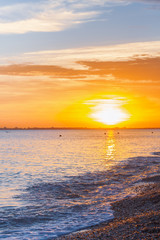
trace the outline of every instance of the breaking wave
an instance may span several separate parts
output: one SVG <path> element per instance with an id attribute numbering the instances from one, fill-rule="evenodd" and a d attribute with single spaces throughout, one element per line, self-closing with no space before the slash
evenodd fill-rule
<path id="1" fill-rule="evenodd" d="M 110 203 L 119 199 L 136 194 L 137 192 L 137 184 L 141 182 L 144 179 L 150 178 L 150 180 L 160 172 L 160 156 L 159 152 L 154 152 L 152 156 L 146 157 L 137 157 L 128 159 L 128 161 L 124 162 L 105 171 L 84 174 L 79 176 L 74 176 L 66 177 L 66 181 L 48 182 L 39 182 L 29 186 L 18 195 L 14 197 L 18 200 L 24 203 L 22 207 L 3 207 L 0 211 L 0 222 L 1 236 L 5 239 L 12 236 L 12 239 L 23 239 L 23 236 L 27 236 L 30 239 L 37 239 L 37 229 L 39 234 L 38 239 L 46 239 L 50 237 L 55 237 L 95 225 L 113 218 L 113 213 L 110 207 Z"/>

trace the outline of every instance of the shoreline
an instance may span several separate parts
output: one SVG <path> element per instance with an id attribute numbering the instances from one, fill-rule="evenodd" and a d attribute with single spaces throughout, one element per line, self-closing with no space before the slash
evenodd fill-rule
<path id="1" fill-rule="evenodd" d="M 84 128 L 80 127 L 79 129 L 78 127 L 76 128 L 59 127 L 23 127 L 25 128 L 17 127 L 12 127 L 14 128 L 6 127 L 0 127 L 0 131 L 7 131 L 14 130 L 12 131 L 17 130 L 15 131 L 20 130 L 105 130 L 103 131 L 108 130 L 106 131 L 111 130 L 118 130 L 116 131 L 121 130 L 160 130 L 160 127 L 154 128 L 155 127 L 147 128 L 126 128 L 128 127 L 120 128 L 116 127 L 110 128 L 86 128 L 88 127 Z"/>
<path id="2" fill-rule="evenodd" d="M 90 239 L 94 240 L 99 239 L 105 240 L 106 239 L 110 240 L 135 239 L 160 239 L 160 175 L 153 175 L 153 176 L 142 179 L 140 186 L 137 186 L 137 195 L 133 197 L 128 197 L 124 199 L 115 202 L 110 205 L 114 213 L 114 218 L 106 222 L 101 223 L 88 229 L 81 230 L 70 234 L 55 238 L 53 239 L 60 240 Z"/>

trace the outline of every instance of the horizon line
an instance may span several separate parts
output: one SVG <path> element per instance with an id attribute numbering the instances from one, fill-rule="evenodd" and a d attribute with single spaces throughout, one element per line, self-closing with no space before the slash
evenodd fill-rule
<path id="1" fill-rule="evenodd" d="M 0 127 L 0 130 L 123 130 L 127 129 L 125 130 L 134 129 L 160 129 L 160 127 L 143 127 L 145 128 L 139 127 L 116 127 L 110 128 L 106 127 L 98 128 L 80 127 Z"/>

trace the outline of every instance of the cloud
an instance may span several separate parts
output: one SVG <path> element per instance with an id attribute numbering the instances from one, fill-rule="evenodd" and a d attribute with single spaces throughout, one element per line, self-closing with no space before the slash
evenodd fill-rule
<path id="1" fill-rule="evenodd" d="M 159 84 L 159 80 L 160 70 L 159 65 L 160 61 L 160 57 L 151 58 L 137 59 L 137 58 L 126 61 L 102 61 L 96 62 L 98 61 L 84 61 L 83 64 L 89 69 L 79 70 L 69 69 L 55 66 L 35 65 L 23 65 L 19 64 L 15 65 L 3 66 L 0 67 L 0 84 L 5 84 L 5 82 L 11 84 L 16 81 L 17 82 L 25 82 L 32 81 L 37 83 L 37 85 L 43 83 L 44 85 L 51 86 L 53 82 L 57 84 L 58 87 L 67 87 L 80 85 L 101 86 L 105 86 L 109 84 L 126 84 L 130 83 L 135 84 L 151 84 L 149 83 Z"/>
<path id="2" fill-rule="evenodd" d="M 151 42 L 141 42 L 124 44 L 107 46 L 95 47 L 90 47 L 78 48 L 68 49 L 44 51 L 26 53 L 18 56 L 7 58 L 0 58 L 0 64 L 21 64 L 48 65 L 53 65 L 65 68 L 77 70 L 87 70 L 89 67 L 84 64 L 85 61 L 94 61 L 92 62 L 99 61 L 127 61 L 133 59 L 142 59 L 154 57 L 160 57 L 160 41 L 153 41 Z"/>
<path id="3" fill-rule="evenodd" d="M 108 8 L 121 5 L 127 5 L 134 2 L 142 2 L 151 4 L 150 1 L 148 0 L 87 0 L 89 1 L 84 0 L 78 1 L 80 0 L 61 0 L 57 1 L 51 0 L 41 1 L 25 2 L 21 2 L 21 3 L 2 6 L 0 8 L 0 34 L 23 34 L 29 32 L 54 32 L 61 31 L 68 28 L 72 27 L 75 25 L 83 23 L 100 18 L 103 13 L 107 11 Z M 152 4 L 160 2 L 155 0 L 153 0 Z"/>
<path id="4" fill-rule="evenodd" d="M 37 103 L 42 101 L 47 103 L 50 102 L 54 104 L 58 104 L 57 101 L 64 101 L 64 103 L 68 101 L 67 99 L 71 99 L 71 102 L 78 98 L 87 98 L 93 95 L 101 93 L 123 92 L 133 92 L 143 94 L 147 96 L 148 94 L 159 99 L 159 90 L 160 86 L 159 82 L 160 70 L 159 65 L 160 61 L 160 57 L 154 57 L 152 56 L 157 55 L 150 52 L 149 56 L 144 55 L 139 58 L 135 57 L 129 58 L 123 62 L 119 57 L 111 61 L 112 58 L 107 57 L 110 61 L 105 60 L 99 56 L 99 61 L 95 60 L 87 61 L 81 61 L 81 64 L 87 69 L 71 69 L 63 67 L 51 65 L 50 66 L 44 65 L 28 65 L 30 64 L 22 65 L 23 64 L 0 66 L 0 99 L 1 103 L 20 103 L 33 101 Z"/>
<path id="5" fill-rule="evenodd" d="M 61 31 L 67 28 L 74 26 L 74 25 L 86 22 L 90 20 L 94 20 L 103 13 L 106 12 L 106 7 L 112 7 L 116 5 L 127 4 L 127 2 L 122 0 L 112 0 L 114 1 L 106 0 L 87 0 L 89 1 L 81 0 L 83 1 L 76 0 L 74 1 L 70 0 L 64 1 L 66 0 L 53 1 L 55 0 L 42 0 L 44 1 L 23 2 L 16 4 L 1 6 L 0 9 L 0 34 L 23 34 L 29 32 L 54 32 Z"/>
<path id="6" fill-rule="evenodd" d="M 157 4 L 160 4 L 160 0 L 151 0 L 153 1 L 149 0 L 131 0 L 134 2 L 143 2 L 151 4 L 155 4 L 153 3 Z"/>
<path id="7" fill-rule="evenodd" d="M 98 11 L 86 11 L 76 12 L 72 10 L 68 9 L 65 9 L 61 7 L 57 9 L 55 8 L 50 8 L 49 4 L 44 10 L 38 9 L 39 11 L 34 12 L 28 9 L 28 6 L 26 6 L 26 11 L 27 13 L 29 10 L 29 17 L 27 16 L 23 17 L 23 19 L 21 19 L 21 15 L 15 17 L 20 19 L 16 19 L 11 21 L 11 17 L 12 15 L 16 15 L 16 12 L 17 6 L 13 8 L 14 11 L 12 13 L 7 20 L 1 16 L 0 29 L 0 33 L 3 34 L 14 34 L 12 33 L 22 34 L 28 32 L 43 32 L 60 31 L 71 26 L 75 24 L 78 24 L 88 20 L 98 15 Z M 18 5 L 18 8 L 22 10 L 18 12 L 23 12 L 25 8 L 24 4 L 23 6 Z M 13 10 L 9 8 L 10 9 L 6 9 L 7 12 L 11 11 Z M 2 12 L 5 13 L 5 11 Z"/>
<path id="8" fill-rule="evenodd" d="M 160 60 L 160 42 L 143 42 L 117 45 L 97 47 L 66 49 L 51 51 L 45 51 L 28 53 L 16 57 L 10 62 L 6 60 L 5 65 L 0 65 L 0 80 L 1 92 L 5 93 L 8 85 L 10 90 L 9 93 L 16 90 L 18 86 L 25 92 L 25 87 L 28 86 L 30 90 L 39 91 L 43 91 L 48 94 L 51 94 L 56 91 L 66 90 L 73 91 L 85 91 L 85 89 L 90 89 L 89 92 L 96 91 L 102 91 L 107 88 L 113 88 L 119 86 L 130 88 L 132 86 L 138 88 L 141 86 L 159 86 L 159 82 L 160 70 L 159 66 Z M 4 63 L 4 59 L 0 59 L 2 64 Z"/>
<path id="9" fill-rule="evenodd" d="M 29 32 L 43 32 L 60 31 L 72 26 L 73 25 L 82 23 L 89 20 L 89 19 L 93 19 L 101 13 L 97 10 L 93 10 L 94 5 L 103 5 L 103 1 L 93 1 L 93 4 L 90 0 L 91 7 L 88 3 L 83 2 L 79 5 L 78 1 L 68 1 L 60 0 L 58 1 L 48 0 L 46 1 L 40 1 L 31 3 L 27 3 L 15 4 L 0 7 L 0 34 L 11 34 L 15 33 L 17 34 L 21 34 Z"/>
<path id="10" fill-rule="evenodd" d="M 5 65 L 0 65 L 0 94 L 3 99 L 11 99 L 9 101 L 19 101 L 23 96 L 23 100 L 27 101 L 31 98 L 36 99 L 42 98 L 51 99 L 54 97 L 62 96 L 61 92 L 65 91 L 66 94 L 70 95 L 71 91 L 76 96 L 86 94 L 91 94 L 96 92 L 100 92 L 117 89 L 128 89 L 129 91 L 136 90 L 136 92 L 149 90 L 155 93 L 159 96 L 159 82 L 160 70 L 159 66 L 160 60 L 160 42 L 142 42 L 140 43 L 124 44 L 111 46 L 71 49 L 66 49 L 54 51 L 28 53 L 21 56 L 18 56 L 14 59 L 12 59 L 15 64 Z"/>

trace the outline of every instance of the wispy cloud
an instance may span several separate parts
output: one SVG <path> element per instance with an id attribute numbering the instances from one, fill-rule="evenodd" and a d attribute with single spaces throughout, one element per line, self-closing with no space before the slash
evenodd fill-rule
<path id="1" fill-rule="evenodd" d="M 89 1 L 84 0 L 78 1 L 80 0 L 61 0 L 57 1 L 51 0 L 43 0 L 41 1 L 26 2 L 21 1 L 21 3 L 2 6 L 0 8 L 0 34 L 23 34 L 29 32 L 54 32 L 61 31 L 65 29 L 84 22 L 91 20 L 95 20 L 99 17 L 105 12 L 108 7 L 113 7 L 119 5 L 127 5 L 131 3 L 138 2 L 142 2 L 150 4 L 159 4 L 160 2 L 159 0 L 152 0 L 154 1 L 146 0 L 87 0 Z"/>
<path id="2" fill-rule="evenodd" d="M 0 34 L 7 34 L 16 33 L 20 34 L 28 32 L 42 32 L 59 31 L 69 27 L 75 24 L 78 24 L 93 18 L 100 13 L 97 11 L 75 11 L 72 9 L 63 6 L 57 5 L 58 6 L 49 3 L 44 6 L 42 3 L 40 6 L 34 5 L 30 8 L 30 4 L 21 4 L 0 8 Z M 20 15 L 24 12 L 24 16 Z"/>
<path id="3" fill-rule="evenodd" d="M 57 1 L 51 0 L 43 0 L 41 1 L 35 1 L 26 3 L 22 1 L 21 3 L 2 6 L 0 8 L 0 34 L 23 34 L 29 32 L 54 32 L 61 31 L 65 29 L 73 26 L 79 24 L 92 20 L 92 21 L 97 19 L 97 17 L 101 17 L 108 7 L 113 7 L 119 5 L 127 5 L 134 2 L 143 2 L 152 4 L 155 3 L 160 3 L 160 1 L 156 0 L 153 1 L 145 0 L 87 0 L 89 1 L 84 0 L 78 1 L 80 0 L 71 1 L 73 0 L 61 0 Z"/>
<path id="4" fill-rule="evenodd" d="M 27 53 L 11 58 L 5 58 L 0 59 L 0 64 L 19 64 L 23 63 L 25 64 L 48 65 L 54 65 L 59 66 L 65 68 L 77 70 L 86 70 L 89 68 L 83 63 L 86 61 L 122 61 L 126 61 L 137 58 L 142 59 L 149 57 L 160 57 L 160 41 L 154 41 L 152 42 L 141 42 L 124 44 L 107 46 L 95 47 L 88 47 L 80 48 L 68 49 L 34 52 Z"/>
<path id="5" fill-rule="evenodd" d="M 160 4 L 160 0 L 131 0 L 129 1 L 138 2 L 145 2 L 151 4 L 155 4 L 153 3 Z"/>
<path id="6" fill-rule="evenodd" d="M 104 61 L 102 51 L 97 56 L 94 51 L 95 58 L 94 59 L 90 57 L 91 61 L 82 61 L 78 64 L 86 67 L 80 70 L 67 68 L 53 65 L 48 66 L 46 65 L 31 65 L 26 63 L 26 65 L 18 64 L 16 65 L 0 66 L 0 99 L 1 103 L 18 103 L 29 102 L 32 100 L 36 103 L 43 100 L 43 102 L 50 102 L 57 104 L 58 99 L 66 103 L 68 97 L 72 101 L 78 97 L 87 98 L 92 95 L 110 91 L 111 92 L 118 92 L 120 89 L 126 91 L 133 91 L 136 93 L 141 92 L 146 95 L 148 90 L 149 95 L 152 95 L 157 98 L 159 103 L 159 82 L 160 70 L 159 65 L 160 61 L 160 57 L 156 57 L 156 49 L 148 48 L 147 55 L 133 56 L 127 59 L 118 57 L 124 52 L 126 53 L 126 48 L 121 47 L 121 49 L 117 54 L 117 61 L 115 56 L 111 56 L 111 53 L 105 58 L 109 60 Z M 83 59 L 83 53 L 80 58 Z M 38 58 L 43 58 L 43 55 Z M 71 60 L 73 60 L 71 56 Z"/>
<path id="7" fill-rule="evenodd" d="M 49 57 L 43 52 L 28 54 L 27 55 L 26 63 L 24 60 L 24 56 L 22 56 L 16 60 L 16 64 L 4 65 L 0 65 L 0 82 L 5 84 L 5 81 L 11 83 L 17 81 L 27 82 L 31 79 L 41 85 L 41 82 L 45 83 L 50 86 L 53 82 L 57 84 L 58 88 L 64 87 L 67 88 L 72 86 L 76 88 L 77 86 L 90 86 L 93 88 L 97 86 L 106 87 L 106 85 L 123 84 L 134 83 L 139 84 L 151 84 L 149 83 L 159 84 L 159 79 L 160 71 L 159 67 L 160 59 L 160 42 L 148 42 L 146 43 L 137 43 L 106 47 L 77 49 L 71 49 L 51 52 Z M 32 64 L 27 62 L 32 59 Z"/>
<path id="8" fill-rule="evenodd" d="M 87 1 L 81 0 L 83 1 L 74 0 L 76 1 L 68 0 L 69 1 L 61 0 L 58 1 L 50 0 L 43 1 L 29 2 L 28 3 L 24 2 L 18 4 L 6 5 L 0 7 L 0 34 L 21 34 L 29 32 L 43 32 L 60 31 L 75 25 L 76 24 L 84 23 L 89 20 L 94 20 L 103 13 L 106 9 L 103 7 L 110 7 L 118 4 L 126 4 L 126 1 L 120 0 L 111 1 L 105 0 L 91 0 Z"/>

